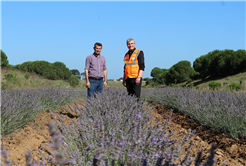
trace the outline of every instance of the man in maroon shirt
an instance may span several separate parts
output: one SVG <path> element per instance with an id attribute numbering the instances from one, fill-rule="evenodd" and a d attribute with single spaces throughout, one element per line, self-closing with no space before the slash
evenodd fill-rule
<path id="1" fill-rule="evenodd" d="M 102 49 L 102 44 L 100 43 L 95 43 L 94 46 L 94 53 L 90 55 L 86 58 L 85 69 L 86 84 L 87 90 L 87 94 L 88 98 L 95 96 L 95 92 L 100 93 L 102 93 L 103 88 L 107 88 L 107 75 L 106 62 L 105 57 L 100 54 Z M 104 82 L 103 80 L 104 77 Z"/>

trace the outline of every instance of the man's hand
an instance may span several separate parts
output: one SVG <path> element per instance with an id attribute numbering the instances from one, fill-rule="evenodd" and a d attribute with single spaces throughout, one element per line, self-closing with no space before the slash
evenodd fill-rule
<path id="1" fill-rule="evenodd" d="M 88 82 L 90 81 L 86 82 L 86 86 L 89 90 L 90 86 L 90 82 Z"/>
<path id="2" fill-rule="evenodd" d="M 126 86 L 126 82 L 124 78 L 123 80 L 123 86 L 127 87 Z"/>
<path id="3" fill-rule="evenodd" d="M 107 83 L 108 82 L 104 81 L 103 86 L 103 88 L 107 88 Z"/>
<path id="4" fill-rule="evenodd" d="M 139 78 L 136 78 L 135 82 L 137 86 L 138 85 L 140 84 L 140 82 L 141 78 L 137 77 Z"/>

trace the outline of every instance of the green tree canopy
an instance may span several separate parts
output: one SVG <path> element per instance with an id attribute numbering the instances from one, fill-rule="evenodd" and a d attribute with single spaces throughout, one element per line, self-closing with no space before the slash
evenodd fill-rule
<path id="1" fill-rule="evenodd" d="M 237 51 L 226 49 L 224 50 L 215 50 L 205 55 L 203 55 L 198 58 L 193 62 L 193 66 L 195 71 L 199 72 L 202 78 L 206 78 L 208 76 L 225 76 L 229 74 L 236 74 L 240 72 L 246 71 L 246 51 L 241 49 L 237 50 Z"/>
<path id="2" fill-rule="evenodd" d="M 6 54 L 1 50 L 1 66 L 8 66 L 9 65 L 9 61 L 7 60 L 8 58 Z"/>
<path id="3" fill-rule="evenodd" d="M 69 71 L 73 72 L 71 73 L 74 75 L 80 79 L 81 79 L 81 75 L 79 71 L 77 69 L 73 69 Z"/>
<path id="4" fill-rule="evenodd" d="M 81 73 L 82 80 L 83 79 L 85 79 L 85 72 Z"/>
<path id="5" fill-rule="evenodd" d="M 185 60 L 181 61 L 175 64 L 171 67 L 166 75 L 166 81 L 168 84 L 175 83 L 181 83 L 186 81 L 190 81 L 191 80 L 191 76 L 194 74 L 193 71 L 192 66 L 191 68 L 191 63 L 189 61 Z"/>
<path id="6" fill-rule="evenodd" d="M 151 77 L 155 78 L 158 74 L 162 73 L 162 69 L 158 68 L 160 67 L 156 67 L 152 69 L 151 73 Z"/>

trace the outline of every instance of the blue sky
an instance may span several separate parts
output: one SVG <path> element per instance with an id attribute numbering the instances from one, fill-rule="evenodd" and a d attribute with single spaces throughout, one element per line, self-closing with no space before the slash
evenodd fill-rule
<path id="1" fill-rule="evenodd" d="M 235 2 L 227 1 L 153 1 L 96 1 L 92 2 L 86 1 L 75 1 L 71 2 L 65 1 L 41 1 L 37 2 L 31 1 L 16 2 L 12 1 L 1 1 L 1 49 L 6 53 L 10 64 L 14 65 L 29 61 L 44 60 L 52 63 L 57 61 L 62 62 L 70 69 L 77 69 L 81 72 L 84 72 L 85 62 L 86 57 L 93 52 L 93 46 L 95 42 L 100 42 L 104 45 L 101 54 L 105 56 L 108 73 L 108 79 L 117 79 L 123 76 L 123 68 L 124 64 L 123 59 L 124 55 L 128 50 L 126 43 L 127 38 L 134 38 L 136 43 L 136 48 L 143 50 L 145 57 L 145 69 L 143 77 L 147 77 L 151 78 L 150 74 L 152 69 L 156 67 L 168 69 L 173 65 L 182 60 L 186 60 L 190 61 L 192 66 L 195 59 L 216 49 L 222 50 L 227 49 L 245 49 L 245 1 L 239 1 Z"/>

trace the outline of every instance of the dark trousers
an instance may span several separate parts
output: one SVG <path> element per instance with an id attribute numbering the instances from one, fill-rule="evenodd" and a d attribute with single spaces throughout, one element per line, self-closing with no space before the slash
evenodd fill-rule
<path id="1" fill-rule="evenodd" d="M 141 77 L 140 84 L 136 85 L 135 80 L 136 82 L 136 78 L 127 78 L 126 81 L 126 85 L 128 93 L 128 95 L 135 95 L 138 99 L 140 98 L 141 90 L 142 79 Z"/>

